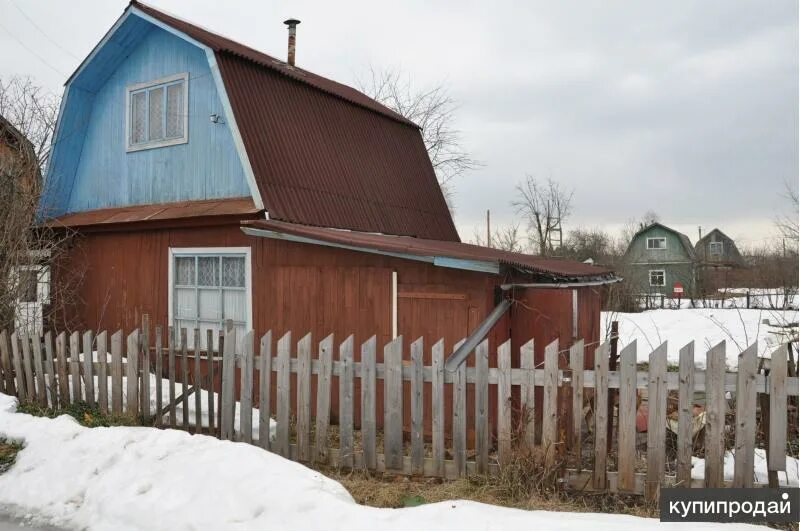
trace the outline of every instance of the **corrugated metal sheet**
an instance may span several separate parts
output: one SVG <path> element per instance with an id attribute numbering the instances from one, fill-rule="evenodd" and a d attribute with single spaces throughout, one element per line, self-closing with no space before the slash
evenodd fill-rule
<path id="1" fill-rule="evenodd" d="M 251 197 L 243 198 L 200 201 L 193 201 L 163 204 L 153 204 L 101 209 L 65 215 L 47 222 L 50 227 L 81 227 L 96 225 L 165 220 L 199 217 L 218 216 L 246 215 L 258 213 L 259 209 L 255 207 Z"/>
<path id="2" fill-rule="evenodd" d="M 393 253 L 402 253 L 416 256 L 449 258 L 481 261 L 510 266 L 532 272 L 564 278 L 597 277 L 609 277 L 614 273 L 610 270 L 575 261 L 547 258 L 489 248 L 458 242 L 435 240 L 325 228 L 314 227 L 292 224 L 271 220 L 243 221 L 244 226 L 312 239 L 333 244 L 364 248 Z"/>
<path id="3" fill-rule="evenodd" d="M 460 241 L 438 183 L 418 127 L 358 91 L 296 67 L 290 67 L 281 61 L 137 2 L 131 3 L 139 9 L 213 49 L 262 198 L 271 218 L 300 224 L 421 237 L 440 240 Z"/>

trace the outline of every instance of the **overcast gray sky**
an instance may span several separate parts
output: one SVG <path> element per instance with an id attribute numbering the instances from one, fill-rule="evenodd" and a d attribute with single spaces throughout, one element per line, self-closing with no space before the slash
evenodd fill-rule
<path id="1" fill-rule="evenodd" d="M 780 196 L 785 182 L 798 185 L 798 0 L 744 1 L 740 0 L 515 2 L 397 2 L 341 0 L 334 2 L 246 0 L 151 0 L 153 5 L 283 59 L 286 45 L 285 17 L 299 17 L 297 62 L 300 66 L 350 85 L 371 66 L 403 69 L 420 88 L 444 83 L 460 105 L 456 118 L 466 148 L 484 164 L 455 181 L 456 223 L 465 241 L 483 224 L 486 208 L 498 224 L 512 221 L 514 186 L 528 174 L 553 178 L 574 191 L 574 213 L 565 228 L 599 226 L 616 232 L 626 221 L 651 210 L 696 241 L 697 226 L 718 227 L 747 247 L 774 235 L 773 217 L 790 209 Z M 0 76 L 27 75 L 58 94 L 65 79 L 120 15 L 127 2 L 107 0 L 0 0 Z"/>

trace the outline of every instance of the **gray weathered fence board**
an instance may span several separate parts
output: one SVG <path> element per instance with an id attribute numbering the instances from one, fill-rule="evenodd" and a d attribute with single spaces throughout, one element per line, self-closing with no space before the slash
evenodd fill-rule
<path id="1" fill-rule="evenodd" d="M 95 396 L 93 366 L 93 336 L 92 331 L 85 331 L 82 337 L 83 349 L 83 370 L 85 389 L 85 400 L 91 407 L 95 402 Z"/>
<path id="2" fill-rule="evenodd" d="M 24 332 L 20 337 L 22 349 L 23 368 L 25 375 L 26 395 L 27 401 L 32 403 L 36 401 L 37 397 L 36 387 L 33 369 L 33 363 L 30 346 L 31 340 L 29 334 Z"/>
<path id="3" fill-rule="evenodd" d="M 365 467 L 370 470 L 374 470 L 377 465 L 376 431 L 376 348 L 377 342 L 375 335 L 361 345 L 361 364 L 360 368 L 361 384 L 361 430 L 364 461 Z M 333 365 L 328 354 L 323 365 L 325 369 L 325 378 L 330 381 Z M 329 420 L 325 416 L 325 423 Z"/>
<path id="4" fill-rule="evenodd" d="M 2 330 L 0 333 L 0 365 L 2 365 L 4 386 L 3 390 L 4 392 L 12 395 L 16 394 L 11 356 L 9 344 L 9 339 L 6 330 Z"/>
<path id="5" fill-rule="evenodd" d="M 497 384 L 498 398 L 497 435 L 498 445 L 498 460 L 501 466 L 507 464 L 510 457 L 511 449 L 511 425 L 512 419 L 511 415 L 512 409 L 511 398 L 512 387 L 510 374 L 511 368 L 511 344 L 510 339 L 500 345 L 497 356 L 498 364 L 498 386 Z"/>
<path id="6" fill-rule="evenodd" d="M 584 395 L 584 340 L 577 340 L 570 348 L 570 361 L 572 396 L 572 411 L 573 419 L 571 448 L 574 454 L 576 466 L 579 471 L 582 469 L 582 431 Z"/>
<path id="7" fill-rule="evenodd" d="M 412 474 L 419 475 L 423 474 L 424 456 L 424 432 L 423 383 L 423 340 L 421 336 L 411 344 L 411 354 L 412 376 L 410 387 L 411 401 L 411 462 Z"/>
<path id="8" fill-rule="evenodd" d="M 694 356 L 694 342 L 690 342 L 679 350 L 679 380 L 678 401 L 679 399 L 676 469 L 676 485 L 683 487 L 689 487 L 691 483 L 691 473 L 692 465 L 691 460 L 693 449 L 693 429 L 692 424 L 694 404 L 694 377 L 695 373 Z"/>
<path id="9" fill-rule="evenodd" d="M 271 389 L 272 385 L 271 381 L 272 371 L 272 332 L 270 331 L 263 335 L 260 341 L 259 378 L 259 429 L 258 433 L 259 441 L 259 445 L 264 449 L 269 450 L 271 445 L 270 434 L 271 436 Z M 209 418 L 213 420 L 213 402 L 210 402 L 209 413 Z M 209 367 L 213 365 L 213 361 L 209 361 Z M 211 356 L 211 347 L 209 347 L 209 356 Z M 214 430 L 210 430 L 212 434 Z"/>
<path id="10" fill-rule="evenodd" d="M 545 464 L 548 469 L 553 465 L 556 456 L 558 437 L 557 430 L 558 398 L 558 363 L 559 343 L 557 338 L 545 347 L 544 360 L 545 375 L 542 410 L 542 446 L 545 452 Z"/>
<path id="11" fill-rule="evenodd" d="M 163 423 L 163 363 L 162 334 L 164 329 L 158 324 L 155 328 L 155 356 L 154 360 L 155 382 L 155 397 L 156 403 L 155 420 L 155 426 L 161 427 Z"/>
<path id="12" fill-rule="evenodd" d="M 111 371 L 111 378 L 112 412 L 115 414 L 121 414 L 123 408 L 122 393 L 122 364 L 123 342 L 123 333 L 121 329 L 111 336 L 111 352 L 112 356 Z"/>
<path id="13" fill-rule="evenodd" d="M 216 364 L 214 358 L 214 348 L 213 343 L 214 331 L 209 328 L 206 332 L 206 345 L 207 367 L 207 398 L 208 432 L 211 436 L 216 434 L 216 416 L 215 399 L 216 395 L 215 388 L 215 378 Z"/>
<path id="14" fill-rule="evenodd" d="M 42 343 L 42 339 L 36 332 L 32 338 L 32 353 L 36 378 L 37 396 L 39 405 L 46 408 L 48 405 L 47 391 L 43 360 Z"/>
<path id="15" fill-rule="evenodd" d="M 340 346 L 340 361 L 342 365 L 342 372 L 339 378 L 339 429 L 341 460 L 340 465 L 345 468 L 353 468 L 354 464 L 354 366 L 354 338 L 351 334 Z"/>
<path id="16" fill-rule="evenodd" d="M 467 409 L 466 405 L 467 387 L 466 377 L 467 367 L 465 360 L 457 369 L 454 373 L 454 379 L 452 387 L 453 395 L 453 412 L 452 427 L 453 455 L 456 467 L 460 475 L 466 475 L 467 425 Z M 463 344 L 464 339 L 457 342 L 454 346 L 454 351 L 458 349 Z"/>
<path id="17" fill-rule="evenodd" d="M 620 492 L 632 492 L 635 487 L 635 479 L 634 475 L 636 459 L 636 426 L 637 404 L 636 374 L 637 352 L 637 342 L 633 341 L 622 349 L 619 356 L 620 379 L 618 421 L 618 472 L 617 479 Z"/>
<path id="18" fill-rule="evenodd" d="M 240 425 L 241 441 L 248 443 L 252 443 L 252 408 L 254 359 L 254 335 L 253 331 L 248 331 L 243 338 L 243 345 L 242 366 L 240 374 L 241 378 L 240 395 Z M 199 389 L 195 392 L 199 397 Z"/>
<path id="19" fill-rule="evenodd" d="M 56 408 L 58 404 L 57 382 L 55 365 L 54 360 L 54 351 L 52 333 L 49 331 L 44 334 L 45 354 L 45 359 L 44 370 L 48 377 L 47 387 L 49 391 L 49 405 L 54 408 Z"/>
<path id="20" fill-rule="evenodd" d="M 170 325 L 168 333 L 168 378 L 169 382 L 168 387 L 169 411 L 169 427 L 174 429 L 177 425 L 176 410 L 176 343 L 176 329 Z"/>
<path id="21" fill-rule="evenodd" d="M 188 336 L 186 328 L 180 328 L 181 354 L 181 391 L 182 425 L 185 429 L 189 427 L 189 395 L 188 391 L 190 387 L 189 382 L 188 355 Z M 231 337 L 235 338 L 235 335 Z"/>
<path id="22" fill-rule="evenodd" d="M 12 333 L 10 338 L 16 390 L 20 402 L 24 402 L 27 400 L 25 380 L 23 368 L 23 364 L 22 355 L 20 351 L 18 334 L 16 332 Z"/>
<path id="23" fill-rule="evenodd" d="M 145 419 L 149 419 L 151 414 L 150 407 L 150 403 L 151 391 L 150 386 L 151 382 L 150 377 L 150 318 L 148 314 L 142 314 L 142 327 L 140 335 L 140 370 L 141 374 L 140 391 L 140 413 Z"/>
<path id="24" fill-rule="evenodd" d="M 234 385 L 236 372 L 235 335 L 235 331 L 225 330 L 222 375 L 222 392 L 220 408 L 221 418 L 220 428 L 221 438 L 225 440 L 233 440 L 235 432 L 234 430 L 235 414 L 235 387 Z M 187 391 L 184 386 L 183 392 Z M 289 429 L 287 425 L 285 429 Z"/>
<path id="25" fill-rule="evenodd" d="M 595 408 L 594 414 L 595 420 L 595 449 L 594 469 L 592 479 L 593 488 L 599 490 L 605 489 L 607 484 L 607 445 L 608 381 L 608 361 L 609 347 L 608 343 L 602 343 L 595 351 L 594 358 Z"/>
<path id="26" fill-rule="evenodd" d="M 756 431 L 756 405 L 757 393 L 754 385 L 757 368 L 757 355 L 758 347 L 756 342 L 739 354 L 737 367 L 738 385 L 736 397 L 734 472 L 733 487 L 748 488 L 753 487 L 754 454 Z"/>
<path id="27" fill-rule="evenodd" d="M 328 436 L 330 421 L 330 404 L 332 377 L 334 336 L 330 334 L 319 343 L 318 352 L 318 358 L 321 366 L 317 381 L 317 394 L 315 420 L 315 438 L 312 462 L 327 462 Z M 364 407 L 365 402 L 364 395 L 364 376 L 362 373 L 362 433 L 364 429 Z M 364 358 L 364 351 L 362 346 L 362 361 Z M 362 362 L 362 371 L 364 366 Z"/>
<path id="28" fill-rule="evenodd" d="M 535 365 L 534 340 L 532 339 L 520 347 L 521 364 L 521 368 L 524 372 L 524 377 L 521 383 L 521 399 L 524 410 L 525 434 L 525 442 L 531 447 L 535 446 L 536 442 L 535 395 Z M 487 368 L 486 380 L 489 381 L 488 373 L 489 369 Z"/>
<path id="29" fill-rule="evenodd" d="M 666 423 L 667 413 L 666 409 L 667 393 L 666 379 L 667 367 L 667 343 L 665 342 L 649 354 L 649 362 L 650 385 L 648 389 L 648 423 L 647 446 L 647 472 L 645 488 L 645 497 L 651 501 L 657 501 L 665 471 L 665 453 Z"/>
<path id="30" fill-rule="evenodd" d="M 275 449 L 278 454 L 285 457 L 289 457 L 289 448 L 290 392 L 290 380 L 291 332 L 288 332 L 278 340 L 277 375 L 276 405 L 277 413 L 277 431 L 275 445 Z"/>
<path id="31" fill-rule="evenodd" d="M 403 419 L 402 406 L 403 400 L 398 400 L 384 399 L 384 451 L 387 468 L 391 470 L 400 470 L 403 465 L 402 425 Z M 385 346 L 384 351 L 384 365 L 385 369 L 384 390 L 384 397 L 401 397 L 403 391 L 402 368 L 402 336 L 399 336 Z"/>
<path id="32" fill-rule="evenodd" d="M 705 448 L 705 484 L 707 488 L 723 487 L 724 433 L 725 412 L 726 406 L 724 386 L 725 362 L 725 343 L 721 342 L 707 352 L 706 373 L 706 410 L 707 414 Z"/>
<path id="33" fill-rule="evenodd" d="M 138 358 L 140 339 L 138 330 L 134 330 L 127 338 L 127 344 L 126 377 L 127 381 L 126 412 L 131 415 L 135 416 L 139 416 L 139 397 L 138 393 L 139 389 L 138 374 Z"/>
<path id="34" fill-rule="evenodd" d="M 72 400 L 74 404 L 82 401 L 82 387 L 80 371 L 80 350 L 79 346 L 80 336 L 77 331 L 70 334 L 70 367 L 72 390 Z"/>
<path id="35" fill-rule="evenodd" d="M 475 361 L 478 378 L 475 385 L 475 437 L 476 468 L 479 474 L 488 473 L 488 458 L 490 441 L 489 420 L 489 398 L 488 373 L 489 357 L 488 338 L 479 344 L 475 351 Z"/>
<path id="36" fill-rule="evenodd" d="M 431 387 L 432 391 L 432 450 L 434 463 L 437 468 L 436 475 L 443 475 L 444 471 L 445 449 L 444 426 L 444 343 L 441 338 L 434 345 L 432 349 L 432 383 Z"/>
<path id="37" fill-rule="evenodd" d="M 770 391 L 769 399 L 770 409 L 768 458 L 768 471 L 786 471 L 787 417 L 787 395 L 786 391 L 787 367 L 787 352 L 785 344 L 772 352 L 770 363 L 769 383 Z"/>
<path id="38" fill-rule="evenodd" d="M 298 342 L 297 349 L 298 366 L 297 387 L 297 407 L 296 411 L 297 421 L 297 436 L 298 456 L 300 461 L 307 462 L 311 460 L 311 349 L 312 335 L 307 334 Z"/>
<path id="39" fill-rule="evenodd" d="M 101 413 L 108 413 L 108 355 L 107 332 L 102 330 L 96 337 L 98 364 L 97 377 L 98 403 L 99 409 Z"/>

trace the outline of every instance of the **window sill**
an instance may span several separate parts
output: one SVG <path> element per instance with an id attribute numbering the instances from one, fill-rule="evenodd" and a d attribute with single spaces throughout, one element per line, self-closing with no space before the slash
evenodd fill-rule
<path id="1" fill-rule="evenodd" d="M 181 137 L 183 138 L 178 138 L 146 143 L 144 144 L 130 145 L 126 148 L 126 152 L 128 153 L 146 150 L 172 146 L 188 143 L 188 137 Z"/>

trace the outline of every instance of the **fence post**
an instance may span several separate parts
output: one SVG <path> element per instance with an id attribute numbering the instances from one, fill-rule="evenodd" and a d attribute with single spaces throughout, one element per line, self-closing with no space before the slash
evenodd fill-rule
<path id="1" fill-rule="evenodd" d="M 557 427 L 558 397 L 558 367 L 559 341 L 556 339 L 545 347 L 544 383 L 542 413 L 542 446 L 545 452 L 545 465 L 548 469 L 554 464 L 557 449 L 558 437 Z"/>
<path id="2" fill-rule="evenodd" d="M 290 450 L 289 443 L 290 428 L 289 424 L 290 414 L 290 370 L 291 332 L 287 332 L 278 342 L 277 349 L 277 372 L 278 370 L 277 379 L 276 405 L 277 413 L 277 433 L 275 445 L 276 453 L 288 459 Z M 226 351 L 228 342 L 226 338 Z M 223 386 L 225 380 L 223 375 Z"/>
<path id="3" fill-rule="evenodd" d="M 510 457 L 511 447 L 511 388 L 512 384 L 511 379 L 511 343 L 510 339 L 499 345 L 497 354 L 498 364 L 498 409 L 497 428 L 498 450 L 498 460 L 501 466 L 507 464 Z"/>
<path id="4" fill-rule="evenodd" d="M 667 394 L 667 341 L 650 353 L 649 361 L 648 402 L 647 469 L 645 489 L 645 497 L 651 501 L 657 501 L 665 471 L 666 406 Z"/>
<path id="5" fill-rule="evenodd" d="M 756 431 L 756 404 L 757 392 L 755 384 L 758 346 L 756 342 L 739 354 L 738 360 L 736 396 L 735 445 L 733 487 L 742 488 L 753 488 L 754 460 L 754 450 Z"/>
<path id="6" fill-rule="evenodd" d="M 707 351 L 706 374 L 706 406 L 707 416 L 705 446 L 705 488 L 718 488 L 723 487 L 724 435 L 725 412 L 726 406 L 724 386 L 725 370 L 725 343 L 724 341 Z"/>
<path id="7" fill-rule="evenodd" d="M 339 378 L 339 416 L 340 444 L 340 457 L 339 466 L 345 468 L 352 469 L 354 465 L 354 412 L 353 403 L 354 381 L 353 353 L 354 347 L 354 338 L 351 334 L 340 346 L 340 364 L 341 370 Z"/>
<path id="8" fill-rule="evenodd" d="M 637 400 L 637 344 L 635 340 L 624 348 L 620 354 L 619 387 L 618 442 L 618 489 L 623 492 L 633 492 L 635 488 L 636 432 Z"/>
<path id="9" fill-rule="evenodd" d="M 241 373 L 240 410 L 240 425 L 241 441 L 248 443 L 252 443 L 252 398 L 253 376 L 254 354 L 254 334 L 251 329 L 245 335 L 243 339 L 243 351 Z M 194 383 L 197 395 L 197 406 L 199 409 L 201 402 L 199 398 L 200 390 L 198 379 Z M 195 343 L 195 357 L 199 356 L 199 347 Z M 298 399 L 298 410 L 300 407 L 300 403 Z M 196 362 L 197 366 L 199 370 L 199 362 Z M 298 374 L 298 382 L 300 379 L 300 374 Z M 310 375 L 310 365 L 309 367 L 309 377 Z"/>
<path id="10" fill-rule="evenodd" d="M 128 414 L 135 416 L 139 416 L 139 397 L 138 392 L 139 388 L 138 375 L 138 355 L 139 351 L 140 333 L 136 328 L 127 338 L 127 369 L 126 373 L 127 383 L 127 398 L 126 396 L 127 405 L 126 410 Z"/>
<path id="11" fill-rule="evenodd" d="M 424 471 L 424 457 L 423 424 L 424 420 L 423 397 L 423 340 L 421 336 L 411 344 L 411 363 L 412 369 L 410 389 L 411 399 L 411 474 L 422 475 Z"/>
<path id="12" fill-rule="evenodd" d="M 693 449 L 693 430 L 692 423 L 693 415 L 695 380 L 694 375 L 695 370 L 694 359 L 694 342 L 692 341 L 679 350 L 679 383 L 678 398 L 679 402 L 678 423 L 676 467 L 676 486 L 691 487 L 691 461 Z"/>
<path id="13" fill-rule="evenodd" d="M 235 356 L 235 331 L 230 330 L 226 330 L 225 335 L 223 359 L 222 380 L 222 393 L 220 409 L 221 411 L 221 425 L 220 423 L 221 437 L 224 440 L 234 440 L 234 422 L 235 406 L 234 385 L 236 361 Z"/>
<path id="14" fill-rule="evenodd" d="M 432 393 L 432 448 L 435 470 L 435 475 L 439 477 L 444 477 L 445 471 L 444 410 L 444 340 L 440 339 L 433 345 L 432 352 L 432 383 L 431 387 Z"/>
<path id="15" fill-rule="evenodd" d="M 570 360 L 572 399 L 572 417 L 573 422 L 572 431 L 572 440 L 570 445 L 574 453 L 577 471 L 580 472 L 582 468 L 582 431 L 584 388 L 584 340 L 580 339 L 570 347 Z"/>
<path id="16" fill-rule="evenodd" d="M 607 433 L 608 393 L 608 356 L 609 348 L 608 343 L 603 343 L 596 349 L 594 358 L 595 384 L 595 455 L 593 479 L 593 489 L 598 490 L 605 490 L 607 482 L 607 443 L 606 439 Z"/>
<path id="17" fill-rule="evenodd" d="M 373 470 L 377 467 L 376 444 L 376 350 L 377 340 L 374 334 L 370 339 L 363 343 L 361 347 L 361 425 L 364 465 L 368 470 Z M 326 346 L 325 360 L 323 364 L 330 380 L 330 372 L 326 364 L 330 364 L 330 350 L 334 338 L 330 336 L 330 346 Z M 328 381 L 325 386 L 331 386 Z M 328 396 L 325 403 L 327 409 L 327 404 Z M 326 416 L 325 420 L 326 424 L 328 420 Z"/>
<path id="18" fill-rule="evenodd" d="M 271 391 L 272 369 L 272 332 L 268 331 L 260 340 L 259 388 L 259 430 L 258 434 L 260 446 L 269 451 L 271 444 L 270 438 L 271 434 Z M 209 420 L 213 419 L 213 400 L 209 401 Z M 209 345 L 209 358 L 213 351 Z M 209 387 L 213 390 L 213 379 Z M 213 363 L 209 361 L 209 369 Z M 210 433 L 214 433 L 213 429 L 210 429 Z"/>
<path id="19" fill-rule="evenodd" d="M 311 422 L 311 353 L 312 337 L 309 332 L 297 343 L 297 408 L 296 412 L 298 461 L 310 462 L 311 454 L 310 432 Z"/>
<path id="20" fill-rule="evenodd" d="M 525 432 L 525 444 L 529 449 L 535 446 L 536 421 L 535 414 L 535 369 L 534 340 L 533 338 L 520 347 L 521 367 L 524 371 L 523 385 L 521 391 L 521 399 L 523 403 L 524 410 Z"/>
<path id="21" fill-rule="evenodd" d="M 786 388 L 787 366 L 787 351 L 781 346 L 772 352 L 771 358 L 769 380 L 769 392 L 770 412 L 768 452 L 768 471 L 786 471 L 786 465 L 787 417 L 787 392 Z"/>
<path id="22" fill-rule="evenodd" d="M 384 443 L 385 465 L 387 470 L 403 470 L 403 462 L 402 423 L 403 419 L 402 407 L 403 403 L 402 399 L 392 400 L 388 397 L 402 397 L 403 390 L 402 373 L 402 336 L 398 336 L 384 347 Z"/>
<path id="23" fill-rule="evenodd" d="M 489 402 L 488 398 L 489 390 L 489 363 L 488 358 L 489 350 L 487 338 L 478 345 L 475 352 L 476 358 L 475 405 L 476 409 L 475 418 L 475 432 L 476 472 L 482 474 L 488 473 L 488 456 L 490 440 L 488 412 Z"/>
<path id="24" fill-rule="evenodd" d="M 453 412 L 452 427 L 453 455 L 456 467 L 457 474 L 460 476 L 466 475 L 466 434 L 467 430 L 466 407 L 466 359 L 456 370 L 453 374 Z M 454 351 L 458 349 L 465 341 L 463 338 L 454 345 Z"/>

